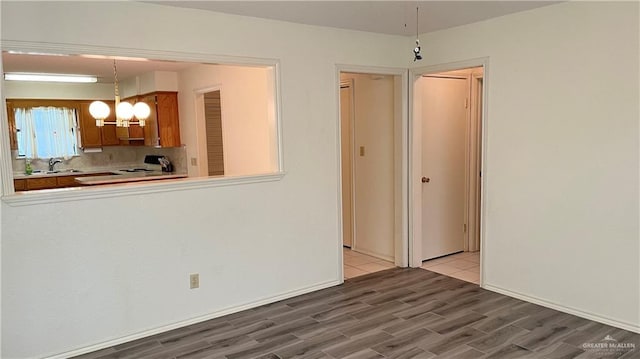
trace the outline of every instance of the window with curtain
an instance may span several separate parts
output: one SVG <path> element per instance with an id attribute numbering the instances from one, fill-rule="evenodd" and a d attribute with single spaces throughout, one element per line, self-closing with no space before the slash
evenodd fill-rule
<path id="1" fill-rule="evenodd" d="M 62 107 L 46 107 L 19 108 L 14 109 L 17 138 L 18 155 L 30 158 L 38 158 L 69 157 L 78 155 L 77 128 L 77 115 L 75 109 Z"/>

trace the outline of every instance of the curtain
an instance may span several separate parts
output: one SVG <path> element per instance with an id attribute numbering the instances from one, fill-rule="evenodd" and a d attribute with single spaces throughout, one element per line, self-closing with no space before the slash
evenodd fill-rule
<path id="1" fill-rule="evenodd" d="M 77 143 L 76 118 L 76 113 L 75 109 L 59 107 L 35 107 L 31 108 L 15 108 L 15 115 L 16 127 L 18 131 L 17 135 L 18 151 L 19 155 L 29 158 L 42 158 L 63 157 L 67 158 L 78 154 Z"/>

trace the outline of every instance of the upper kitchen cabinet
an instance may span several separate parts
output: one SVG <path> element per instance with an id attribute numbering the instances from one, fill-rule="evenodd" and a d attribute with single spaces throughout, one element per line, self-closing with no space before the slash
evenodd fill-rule
<path id="1" fill-rule="evenodd" d="M 118 128 L 118 134 L 121 144 L 153 146 L 156 147 L 181 147 L 179 123 L 177 92 L 163 91 L 155 92 L 128 98 L 123 100 L 129 102 L 133 105 L 137 102 L 145 102 L 150 108 L 150 114 L 145 123 L 144 129 L 137 125 L 132 125 L 128 128 Z"/>
<path id="2" fill-rule="evenodd" d="M 143 128 L 136 124 L 130 124 L 130 127 L 117 127 L 115 131 L 116 131 L 116 135 L 120 145 L 125 145 L 140 146 L 145 145 L 145 132 Z M 124 102 L 128 102 L 132 105 L 139 101 L 138 97 L 131 97 L 121 100 Z M 136 121 L 135 117 L 132 121 Z"/>
<path id="3" fill-rule="evenodd" d="M 120 145 L 145 145 L 145 138 L 144 129 L 138 125 L 132 124 L 128 127 L 115 127 L 116 135 Z"/>
<path id="4" fill-rule="evenodd" d="M 162 92 L 155 92 L 140 96 L 138 99 L 147 103 L 151 109 L 151 114 L 144 129 L 145 135 L 144 134 L 145 141 L 144 142 L 146 146 L 166 147 L 181 147 L 178 109 L 178 103 L 177 92 L 170 92 L 164 91 Z"/>
<path id="5" fill-rule="evenodd" d="M 81 139 L 81 148 L 93 148 L 102 147 L 101 133 L 100 128 L 96 126 L 96 121 L 91 115 L 89 111 L 90 102 L 83 102 L 80 104 L 79 125 L 79 131 Z"/>
<path id="6" fill-rule="evenodd" d="M 82 148 L 96 148 L 106 146 L 120 145 L 120 143 L 116 134 L 116 127 L 108 125 L 101 127 L 97 127 L 95 118 L 93 118 L 89 112 L 89 107 L 92 101 L 81 101 L 79 104 L 79 130 Z M 110 109 L 109 117 L 106 118 L 105 121 L 115 121 L 114 101 L 104 101 L 109 105 Z"/>
<path id="7" fill-rule="evenodd" d="M 116 146 L 120 144 L 120 142 L 117 136 L 116 130 L 116 126 L 103 126 L 101 129 L 101 141 L 103 146 Z M 115 121 L 115 101 L 106 101 L 110 108 L 110 112 L 109 115 L 105 121 L 109 121 L 111 122 Z"/>
<path id="8" fill-rule="evenodd" d="M 6 101 L 7 109 L 7 113 L 8 125 L 9 129 L 10 149 L 13 151 L 18 149 L 17 140 L 17 131 L 15 122 L 13 101 L 8 100 Z"/>

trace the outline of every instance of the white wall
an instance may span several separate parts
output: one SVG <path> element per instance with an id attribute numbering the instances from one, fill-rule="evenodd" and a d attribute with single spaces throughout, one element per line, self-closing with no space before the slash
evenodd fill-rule
<path id="1" fill-rule="evenodd" d="M 141 94 L 145 94 L 150 92 L 161 91 L 178 91 L 178 73 L 170 71 L 154 71 L 145 75 L 152 77 L 150 81 L 146 83 L 142 82 L 141 85 Z"/>
<path id="2" fill-rule="evenodd" d="M 635 2 L 570 2 L 421 36 L 424 60 L 415 66 L 440 64 L 488 56 L 488 115 L 486 126 L 484 249 L 484 283 L 493 289 L 521 295 L 589 316 L 640 331 L 639 164 L 639 4 Z"/>
<path id="3" fill-rule="evenodd" d="M 355 242 L 353 248 L 359 251 L 389 260 L 394 260 L 394 226 L 395 222 L 394 199 L 394 122 L 395 113 L 394 77 L 365 74 L 344 73 L 340 75 L 342 80 L 352 79 L 354 86 L 354 144 L 355 150 L 353 159 L 354 165 Z M 360 155 L 359 149 L 362 145 L 365 149 L 364 157 Z"/>
<path id="4" fill-rule="evenodd" d="M 22 3 L 2 1 L 2 40 L 45 41 L 131 49 L 145 49 L 280 59 L 281 70 L 283 157 L 286 173 L 281 181 L 151 194 L 16 207 L 2 203 L 2 358 L 40 357 L 111 340 L 272 297 L 339 283 L 340 247 L 338 221 L 338 131 L 335 64 L 406 67 L 408 42 L 404 38 L 306 26 L 133 2 Z M 189 273 L 200 273 L 200 289 L 188 290 Z M 145 31 L 139 32 L 143 18 Z"/>
<path id="5" fill-rule="evenodd" d="M 206 133 L 201 90 L 213 91 L 213 88 L 220 89 L 221 97 L 222 130 L 224 151 L 224 168 L 226 176 L 233 176 L 265 173 L 277 171 L 276 163 L 276 148 L 273 138 L 275 127 L 273 121 L 273 80 L 273 72 L 269 68 L 259 67 L 211 65 L 199 65 L 180 72 L 179 77 L 179 105 L 182 142 L 187 146 L 188 158 L 197 158 L 197 166 L 189 166 L 189 176 L 208 176 L 207 161 Z M 201 105 L 196 104 L 199 95 Z"/>
<path id="6" fill-rule="evenodd" d="M 96 99 L 113 100 L 114 96 L 114 85 L 101 83 L 88 84 L 80 83 L 58 83 L 34 82 L 6 81 L 2 80 L 4 83 L 4 94 L 6 98 L 46 99 L 84 99 L 91 100 Z"/>
<path id="7" fill-rule="evenodd" d="M 411 39 L 291 24 L 138 3 L 22 3 L 2 1 L 2 40 L 44 41 L 121 48 L 179 51 L 281 59 L 283 145 L 286 176 L 277 182 L 18 207 L 2 204 L 2 358 L 38 357 L 98 343 L 298 290 L 337 283 L 339 261 L 336 64 L 408 67 Z M 638 3 L 569 2 L 421 37 L 425 58 L 417 67 L 489 55 L 487 146 L 485 169 L 485 283 L 639 327 L 638 192 Z M 188 274 L 201 274 L 201 289 L 188 291 Z M 135 220 L 118 223 L 114 215 Z M 148 19 L 141 34 L 139 18 Z"/>
<path id="8" fill-rule="evenodd" d="M 134 96 L 146 94 L 158 91 L 178 91 L 178 75 L 176 72 L 166 71 L 152 71 L 119 80 L 119 92 L 122 99 Z M 113 85 L 111 85 L 113 91 Z"/>

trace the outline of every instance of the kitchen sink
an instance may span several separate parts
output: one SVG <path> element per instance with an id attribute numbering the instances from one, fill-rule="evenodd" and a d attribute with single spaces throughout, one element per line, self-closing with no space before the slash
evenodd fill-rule
<path id="1" fill-rule="evenodd" d="M 67 169 L 63 170 L 56 170 L 52 171 L 40 170 L 34 170 L 32 173 L 32 174 L 37 175 L 49 174 L 66 173 L 77 173 L 82 172 L 81 170 L 73 169 Z"/>

